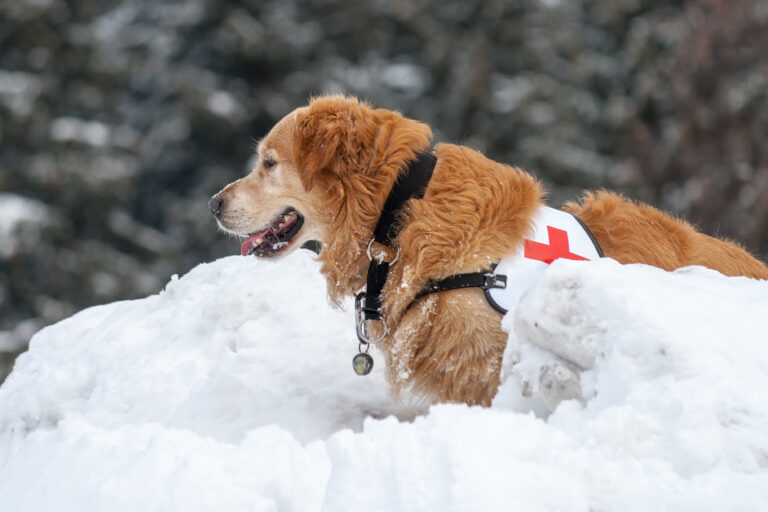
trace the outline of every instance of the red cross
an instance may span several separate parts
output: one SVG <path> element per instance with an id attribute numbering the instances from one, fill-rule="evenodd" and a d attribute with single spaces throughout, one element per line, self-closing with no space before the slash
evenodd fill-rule
<path id="1" fill-rule="evenodd" d="M 547 226 L 549 245 L 529 240 L 525 240 L 524 253 L 525 258 L 542 261 L 548 264 L 559 258 L 575 260 L 587 260 L 587 258 L 581 256 L 570 252 L 569 247 L 568 235 L 566 231 L 551 226 Z"/>

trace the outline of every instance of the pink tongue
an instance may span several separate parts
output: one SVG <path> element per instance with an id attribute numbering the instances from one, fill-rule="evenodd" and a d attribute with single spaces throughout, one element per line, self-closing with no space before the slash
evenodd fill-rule
<path id="1" fill-rule="evenodd" d="M 242 243 L 241 248 L 241 255 L 245 256 L 249 254 L 253 249 L 256 244 L 256 240 L 261 237 L 264 237 L 270 230 L 270 228 L 265 229 L 265 230 L 252 234 L 247 240 Z"/>

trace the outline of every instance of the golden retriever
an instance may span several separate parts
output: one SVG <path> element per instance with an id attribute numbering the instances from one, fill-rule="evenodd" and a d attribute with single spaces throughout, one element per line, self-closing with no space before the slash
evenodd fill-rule
<path id="1" fill-rule="evenodd" d="M 490 307 L 479 287 L 454 290 L 417 297 L 426 284 L 457 274 L 485 270 L 520 246 L 530 227 L 532 215 L 543 202 L 543 188 L 535 178 L 520 169 L 498 163 L 469 148 L 451 144 L 438 144 L 433 151 L 438 160 L 423 198 L 410 200 L 399 221 L 400 229 L 394 243 L 399 252 L 382 293 L 382 318 L 390 330 L 378 346 L 385 355 L 389 380 L 395 394 L 406 389 L 429 400 L 489 405 L 497 389 L 507 335 L 501 330 L 501 314 Z M 209 204 L 222 229 L 247 238 L 241 252 L 262 257 L 282 256 L 313 239 L 323 243 L 319 258 L 331 300 L 338 304 L 342 297 L 353 295 L 364 286 L 369 259 L 365 252 L 389 192 L 398 176 L 420 152 L 430 151 L 432 134 L 429 126 L 349 97 L 320 97 L 284 117 L 258 145 L 259 160 L 252 172 L 215 195 Z M 670 270 L 689 265 L 702 265 L 729 275 L 768 279 L 768 268 L 735 243 L 701 234 L 684 221 L 609 192 L 586 193 L 580 201 L 566 204 L 563 209 L 578 216 L 591 231 L 606 256 L 623 263 L 643 263 Z"/>

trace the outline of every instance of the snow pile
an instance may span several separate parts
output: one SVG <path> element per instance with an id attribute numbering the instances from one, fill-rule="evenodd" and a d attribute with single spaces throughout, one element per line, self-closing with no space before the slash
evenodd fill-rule
<path id="1" fill-rule="evenodd" d="M 763 319 L 768 307 L 768 283 L 724 276 L 698 267 L 669 273 L 643 266 L 621 266 L 609 260 L 594 262 L 556 262 L 503 324 L 512 331 L 504 367 L 504 383 L 491 409 L 442 404 L 428 409 L 395 404 L 389 399 L 378 353 L 373 374 L 363 379 L 353 374 L 350 361 L 356 349 L 351 311 L 335 312 L 328 305 L 316 261 L 302 251 L 276 263 L 234 256 L 198 267 L 155 297 L 91 308 L 40 332 L 0 390 L 0 502 L 6 510 L 185 510 L 570 510 L 756 510 L 768 501 L 768 346 Z M 573 395 L 584 399 L 563 401 L 547 416 L 539 400 L 520 398 L 521 388 L 553 405 Z"/>

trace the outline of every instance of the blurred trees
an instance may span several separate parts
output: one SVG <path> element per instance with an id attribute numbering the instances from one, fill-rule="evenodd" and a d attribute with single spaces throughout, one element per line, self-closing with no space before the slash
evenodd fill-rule
<path id="1" fill-rule="evenodd" d="M 18 1 L 0 4 L 0 353 L 7 364 L 36 329 L 88 305 L 156 293 L 172 273 L 183 273 L 197 263 L 237 252 L 237 244 L 219 235 L 205 205 L 209 195 L 246 172 L 254 143 L 279 118 L 313 94 L 335 92 L 353 93 L 431 124 L 438 140 L 469 144 L 497 160 L 526 167 L 548 183 L 554 205 L 578 194 L 583 187 L 609 187 L 683 215 L 708 232 L 740 240 L 765 260 L 768 252 L 768 2 L 761 0 L 640 1 L 636 0 L 403 1 L 295 0 L 192 1 L 144 0 Z"/>

